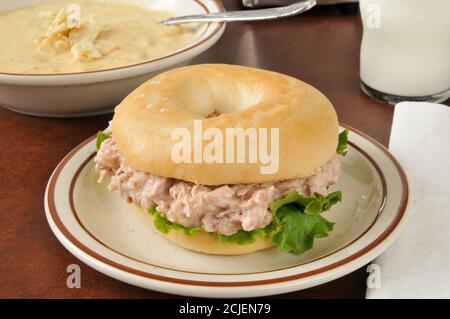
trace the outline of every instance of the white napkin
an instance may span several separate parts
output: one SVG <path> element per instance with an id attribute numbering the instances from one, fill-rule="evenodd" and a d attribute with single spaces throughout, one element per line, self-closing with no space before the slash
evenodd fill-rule
<path id="1" fill-rule="evenodd" d="M 406 172 L 410 188 L 410 203 L 407 222 L 399 237 L 389 249 L 373 262 L 379 266 L 380 272 L 381 288 L 368 288 L 366 298 L 450 298 L 450 107 L 429 103 L 404 102 L 396 104 L 392 128 L 389 148 L 399 161 Z"/>

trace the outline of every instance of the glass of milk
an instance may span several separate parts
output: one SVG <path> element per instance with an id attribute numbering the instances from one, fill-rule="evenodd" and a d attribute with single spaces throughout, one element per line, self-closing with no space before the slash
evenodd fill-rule
<path id="1" fill-rule="evenodd" d="M 360 65 L 361 87 L 364 92 L 376 99 L 393 104 L 402 101 L 425 101 L 438 102 L 443 101 L 450 97 L 450 0 L 360 0 L 360 8 L 363 25 L 363 36 L 360 55 Z"/>

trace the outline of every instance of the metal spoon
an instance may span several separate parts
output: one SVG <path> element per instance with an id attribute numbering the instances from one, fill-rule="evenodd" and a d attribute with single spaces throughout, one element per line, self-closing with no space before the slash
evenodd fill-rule
<path id="1" fill-rule="evenodd" d="M 305 0 L 288 6 L 266 9 L 232 11 L 217 13 L 212 13 L 174 17 L 159 22 L 168 25 L 184 23 L 199 22 L 223 22 L 246 21 L 268 20 L 275 19 L 297 15 L 310 9 L 316 5 L 316 0 Z"/>

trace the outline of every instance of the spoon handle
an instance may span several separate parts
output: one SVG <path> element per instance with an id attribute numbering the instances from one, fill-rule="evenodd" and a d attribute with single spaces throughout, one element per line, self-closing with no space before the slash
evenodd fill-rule
<path id="1" fill-rule="evenodd" d="M 291 5 L 281 7 L 266 9 L 248 10 L 213 13 L 175 17 L 160 21 L 160 23 L 168 25 L 184 23 L 201 22 L 224 22 L 247 21 L 270 20 L 297 15 L 310 9 L 316 5 L 316 0 L 306 0 L 304 1 L 298 2 Z"/>

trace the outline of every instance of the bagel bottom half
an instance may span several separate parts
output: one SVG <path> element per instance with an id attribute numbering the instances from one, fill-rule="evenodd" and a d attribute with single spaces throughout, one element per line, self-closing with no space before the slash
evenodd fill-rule
<path id="1" fill-rule="evenodd" d="M 154 229 L 158 234 L 163 236 L 168 240 L 177 245 L 190 250 L 201 253 L 215 255 L 226 255 L 230 256 L 239 255 L 244 255 L 274 247 L 274 244 L 263 238 L 258 236 L 253 244 L 242 245 L 225 242 L 220 242 L 218 236 L 215 234 L 212 235 L 200 230 L 193 235 L 188 235 L 182 230 L 172 230 L 168 233 L 164 234 L 157 230 L 153 222 L 153 217 L 151 217 L 151 223 Z"/>

